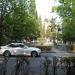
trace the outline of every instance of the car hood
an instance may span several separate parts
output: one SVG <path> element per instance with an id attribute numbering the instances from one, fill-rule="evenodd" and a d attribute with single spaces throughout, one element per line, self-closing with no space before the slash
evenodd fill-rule
<path id="1" fill-rule="evenodd" d="M 1 46 L 1 48 L 9 48 L 6 46 Z"/>

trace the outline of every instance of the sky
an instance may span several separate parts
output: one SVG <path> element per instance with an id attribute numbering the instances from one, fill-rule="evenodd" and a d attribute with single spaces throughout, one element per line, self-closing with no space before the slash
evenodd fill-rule
<path id="1" fill-rule="evenodd" d="M 53 5 L 58 5 L 59 4 L 57 0 L 36 0 L 36 9 L 39 17 L 40 15 L 43 21 L 45 18 L 51 19 L 49 18 L 56 17 L 57 17 L 57 14 L 56 13 L 52 13 L 51 9 L 52 11 L 52 8 Z"/>

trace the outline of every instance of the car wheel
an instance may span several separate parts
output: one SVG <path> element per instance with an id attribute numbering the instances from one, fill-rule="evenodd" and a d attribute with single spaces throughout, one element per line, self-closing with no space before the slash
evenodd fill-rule
<path id="1" fill-rule="evenodd" d="M 35 51 L 31 52 L 31 54 L 32 57 L 37 57 L 38 55 L 39 54 Z"/>
<path id="2" fill-rule="evenodd" d="M 9 56 L 12 54 L 8 51 L 5 51 L 4 54 L 4 56 L 8 57 Z"/>

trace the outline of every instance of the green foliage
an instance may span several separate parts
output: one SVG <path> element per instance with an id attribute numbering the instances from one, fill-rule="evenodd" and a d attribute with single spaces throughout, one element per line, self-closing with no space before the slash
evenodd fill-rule
<path id="1" fill-rule="evenodd" d="M 47 46 L 39 45 L 41 46 L 37 46 L 35 47 L 39 48 L 43 51 L 50 51 L 52 47 L 53 46 Z"/>
<path id="2" fill-rule="evenodd" d="M 4 12 L 5 12 L 3 15 L 4 19 L 3 22 L 4 26 L 4 30 L 3 33 L 4 37 L 8 38 L 10 40 L 14 40 L 12 39 L 16 40 L 20 40 L 24 38 L 27 38 L 25 39 L 30 38 L 28 39 L 32 38 L 36 38 L 35 37 L 37 38 L 39 35 L 39 24 L 37 19 L 36 18 L 35 14 L 31 12 L 33 11 L 31 10 L 33 10 L 35 11 L 35 7 L 34 8 L 34 9 L 32 7 L 36 5 L 35 4 L 35 1 L 31 0 L 33 1 L 29 0 L 17 0 L 19 1 L 15 0 L 5 0 L 1 2 L 0 3 L 4 2 L 2 3 L 5 3 L 5 7 L 4 5 L 5 9 Z M 33 6 L 31 7 L 32 4 L 34 4 Z M 7 8 L 7 11 L 5 11 L 6 10 Z"/>
<path id="3" fill-rule="evenodd" d="M 46 37 L 48 37 L 52 39 L 52 41 L 54 37 L 55 39 L 56 35 L 56 28 L 55 19 L 53 17 L 50 22 L 51 23 L 48 27 L 46 33 Z"/>
<path id="4" fill-rule="evenodd" d="M 73 0 L 59 0 L 60 4 L 57 8 L 57 13 L 59 13 L 59 14 L 62 18 L 63 19 L 62 24 L 63 30 L 63 34 L 62 34 L 64 41 L 75 41 L 74 37 L 75 39 L 75 1 Z"/>

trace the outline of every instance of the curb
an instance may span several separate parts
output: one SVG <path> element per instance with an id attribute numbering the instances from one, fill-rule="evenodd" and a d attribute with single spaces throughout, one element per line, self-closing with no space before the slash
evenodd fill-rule
<path id="1" fill-rule="evenodd" d="M 42 53 L 57 53 L 54 51 L 42 51 Z"/>

